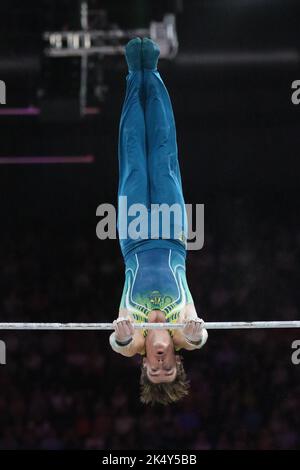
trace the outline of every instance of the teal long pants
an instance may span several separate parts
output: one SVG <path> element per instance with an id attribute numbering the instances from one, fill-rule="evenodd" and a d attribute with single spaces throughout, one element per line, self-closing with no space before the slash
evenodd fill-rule
<path id="1" fill-rule="evenodd" d="M 172 106 L 168 92 L 158 71 L 150 70 L 128 72 L 126 94 L 122 110 L 119 133 L 119 169 L 118 208 L 118 227 L 121 250 L 125 260 L 136 253 L 155 248 L 171 248 L 178 251 L 185 256 L 187 235 L 187 220 L 178 158 L 175 121 Z M 161 223 L 154 239 L 150 229 L 151 225 L 150 218 L 153 204 L 167 204 L 169 208 L 175 204 L 182 210 L 173 215 L 171 210 L 170 224 L 170 236 L 166 236 Z M 134 220 L 136 216 L 128 214 L 128 209 L 135 204 L 141 204 L 147 209 L 147 223 L 148 231 L 137 237 L 130 234 L 129 226 Z"/>

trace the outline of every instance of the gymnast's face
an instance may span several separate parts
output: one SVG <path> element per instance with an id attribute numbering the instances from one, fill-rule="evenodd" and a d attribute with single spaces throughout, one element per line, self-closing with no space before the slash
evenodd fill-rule
<path id="1" fill-rule="evenodd" d="M 175 354 L 173 341 L 170 333 L 166 330 L 149 330 L 146 339 L 146 356 L 143 361 L 143 365 L 146 369 L 149 380 L 154 383 L 171 382 L 175 380 L 177 372 L 177 362 L 181 360 Z M 149 322 L 165 322 L 165 316 L 163 312 L 155 310 L 149 314 Z"/>

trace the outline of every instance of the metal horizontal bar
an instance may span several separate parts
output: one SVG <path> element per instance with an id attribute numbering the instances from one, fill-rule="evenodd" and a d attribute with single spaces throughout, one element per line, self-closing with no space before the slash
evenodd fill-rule
<path id="1" fill-rule="evenodd" d="M 114 330 L 113 323 L 52 323 L 20 322 L 2 322 L 0 325 L 0 330 Z M 210 322 L 204 323 L 204 327 L 209 330 L 228 329 L 226 330 L 237 329 L 258 329 L 291 328 L 300 328 L 300 321 L 260 321 L 256 322 Z M 184 327 L 184 324 L 180 323 L 139 323 L 134 325 L 136 329 L 180 329 Z"/>

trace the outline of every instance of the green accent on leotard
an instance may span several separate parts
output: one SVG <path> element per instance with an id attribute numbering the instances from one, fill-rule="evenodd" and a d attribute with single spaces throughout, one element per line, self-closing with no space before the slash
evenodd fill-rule
<path id="1" fill-rule="evenodd" d="M 192 303 L 193 301 L 186 279 L 185 260 L 181 253 L 171 249 L 163 249 L 159 248 L 138 253 L 129 258 L 126 263 L 125 282 L 120 307 L 128 310 L 136 323 L 148 322 L 148 316 L 152 310 L 160 310 L 165 313 L 166 318 L 166 322 L 174 323 L 178 322 L 181 311 L 187 303 Z"/>

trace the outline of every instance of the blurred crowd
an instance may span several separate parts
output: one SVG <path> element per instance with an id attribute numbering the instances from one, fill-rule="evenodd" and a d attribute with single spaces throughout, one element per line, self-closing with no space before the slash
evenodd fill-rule
<path id="1" fill-rule="evenodd" d="M 0 449 L 295 449 L 300 446 L 300 395 L 299 366 L 293 365 L 291 344 L 297 337 L 297 331 L 285 330 L 271 331 L 210 331 L 208 344 L 200 351 L 183 353 L 185 367 L 191 382 L 190 397 L 170 407 L 147 407 L 139 403 L 140 358 L 122 358 L 110 349 L 107 332 L 2 332 L 0 336 L 7 344 L 7 364 L 0 367 Z M 98 240 L 91 234 L 76 230 L 64 234 L 40 226 L 19 234 L 1 235 L 0 254 L 0 303 L 1 321 L 112 321 L 117 314 L 124 276 L 122 259 L 116 242 Z M 187 275 L 199 316 L 211 321 L 242 320 L 299 319 L 299 271 L 300 233 L 283 223 L 278 227 L 267 220 L 258 227 L 241 227 L 230 235 L 208 227 L 204 249 L 188 254 Z"/>

